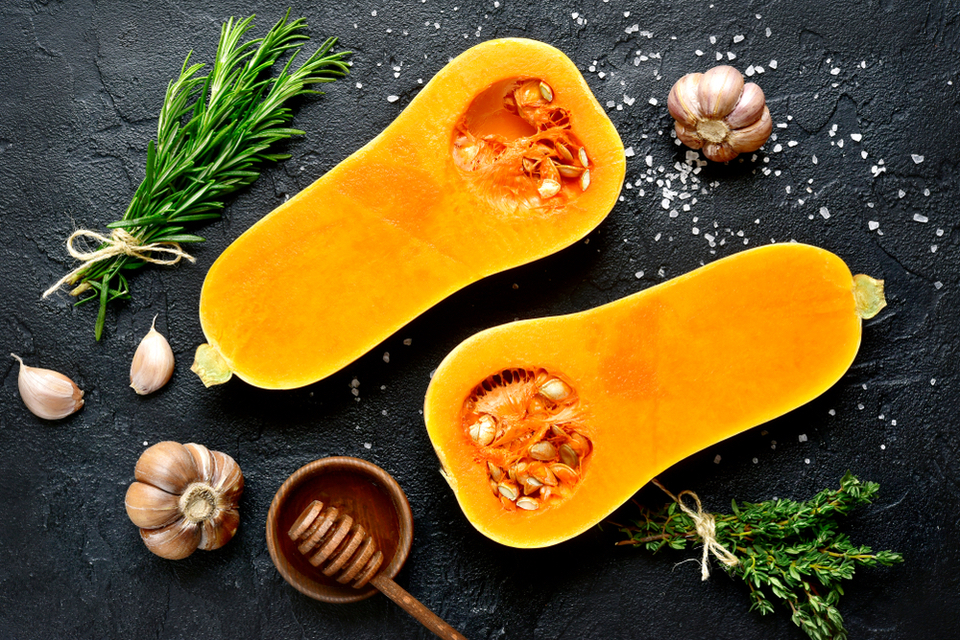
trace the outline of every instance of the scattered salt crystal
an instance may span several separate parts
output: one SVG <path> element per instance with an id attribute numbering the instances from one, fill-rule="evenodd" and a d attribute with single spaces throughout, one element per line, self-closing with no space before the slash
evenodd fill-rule
<path id="1" fill-rule="evenodd" d="M 741 35 L 735 35 L 733 38 L 733 42 L 736 43 L 742 42 L 745 38 L 745 36 Z"/>
<path id="2" fill-rule="evenodd" d="M 698 49 L 694 51 L 697 56 L 701 56 L 703 55 L 703 51 Z"/>
<path id="3" fill-rule="evenodd" d="M 637 279 L 641 279 L 643 277 L 644 273 L 642 270 L 641 271 L 637 271 L 635 274 L 635 276 Z"/>
<path id="4" fill-rule="evenodd" d="M 389 352 L 385 352 L 382 358 L 385 363 L 389 363 L 390 359 L 390 355 Z"/>
<path id="5" fill-rule="evenodd" d="M 709 40 L 711 44 L 716 44 L 717 39 L 716 36 L 710 36 Z"/>
<path id="6" fill-rule="evenodd" d="M 629 106 L 632 106 L 635 102 L 636 99 L 630 97 L 626 94 L 624 94 L 623 98 L 623 102 Z"/>
<path id="7" fill-rule="evenodd" d="M 900 189 L 898 192 L 898 197 L 901 198 L 905 197 L 906 193 L 903 189 Z"/>
<path id="8" fill-rule="evenodd" d="M 753 459 L 752 457 L 752 462 L 755 464 L 759 463 L 758 462 L 758 458 L 754 457 Z"/>
<path id="9" fill-rule="evenodd" d="M 772 69 L 776 69 L 778 68 L 778 64 L 777 60 L 773 59 L 768 63 L 768 66 Z M 768 30 L 768 38 L 769 36 L 769 28 Z"/>
<path id="10" fill-rule="evenodd" d="M 880 223 L 876 221 L 869 221 L 868 223 L 868 227 L 871 231 L 879 229 Z"/>
<path id="11" fill-rule="evenodd" d="M 825 219 L 829 219 L 831 214 L 826 206 L 824 206 L 820 208 L 819 212 L 821 216 Z"/>
<path id="12" fill-rule="evenodd" d="M 930 249 L 931 253 L 936 253 L 936 252 L 938 249 L 938 245 L 931 245 Z"/>
<path id="13" fill-rule="evenodd" d="M 654 97 L 651 97 L 648 102 L 652 105 L 655 106 L 658 104 L 658 100 Z"/>
<path id="14" fill-rule="evenodd" d="M 410 346 L 412 344 L 412 340 L 411 338 L 407 338 L 403 340 L 403 344 L 406 346 Z"/>
<path id="15" fill-rule="evenodd" d="M 836 415 L 836 411 L 834 409 L 830 409 L 828 412 L 829 415 L 834 416 Z"/>
<path id="16" fill-rule="evenodd" d="M 830 74 L 833 75 L 838 75 L 840 72 L 840 68 L 835 67 L 831 69 Z"/>
<path id="17" fill-rule="evenodd" d="M 781 152 L 783 148 L 781 144 L 777 143 L 773 148 L 773 150 L 776 154 L 777 153 Z"/>
<path id="18" fill-rule="evenodd" d="M 357 89 L 361 89 L 363 85 L 359 81 L 358 83 L 357 81 L 356 86 Z"/>
<path id="19" fill-rule="evenodd" d="M 631 147 L 627 147 L 624 152 L 626 157 L 634 157 L 635 153 L 635 152 L 632 146 Z"/>
<path id="20" fill-rule="evenodd" d="M 723 59 L 723 54 L 720 52 L 716 52 L 716 59 L 719 61 Z"/>
<path id="21" fill-rule="evenodd" d="M 721 460 L 721 456 L 719 454 L 715 456 L 714 461 L 715 464 L 719 464 Z"/>
<path id="22" fill-rule="evenodd" d="M 729 50 L 726 55 L 727 55 L 728 60 L 734 60 L 738 57 L 732 52 L 729 52 Z"/>
<path id="23" fill-rule="evenodd" d="M 936 383 L 936 378 L 931 378 L 930 380 L 930 384 L 933 385 L 937 384 Z"/>
<path id="24" fill-rule="evenodd" d="M 653 157 L 649 155 L 645 157 L 645 162 L 648 167 L 652 167 L 653 163 Z"/>
<path id="25" fill-rule="evenodd" d="M 371 449 L 372 447 L 372 443 L 366 442 L 363 445 L 365 449 Z"/>
<path id="26" fill-rule="evenodd" d="M 692 230 L 691 229 L 693 235 L 699 235 L 700 231 L 699 228 L 695 227 L 693 227 Z"/>
<path id="27" fill-rule="evenodd" d="M 792 141 L 788 141 L 787 145 L 790 147 L 794 147 L 798 145 L 798 142 L 794 140 L 790 140 Z"/>
<path id="28" fill-rule="evenodd" d="M 768 26 L 765 31 L 765 36 L 769 38 L 772 34 L 772 32 L 770 28 Z M 776 68 L 774 65 L 773 68 Z"/>
<path id="29" fill-rule="evenodd" d="M 395 95 L 391 95 L 387 96 L 387 101 L 391 103 L 395 102 L 399 100 L 399 96 Z"/>
<path id="30" fill-rule="evenodd" d="M 860 142 L 862 139 L 862 134 L 858 133 L 853 133 L 849 135 L 851 139 L 856 142 Z"/>
<path id="31" fill-rule="evenodd" d="M 800 434 L 798 437 L 799 442 L 806 442 L 808 439 L 807 435 L 805 434 Z"/>
<path id="32" fill-rule="evenodd" d="M 916 164 L 919 164 L 923 162 L 925 158 L 923 155 L 913 154 L 911 154 L 911 157 Z"/>
<path id="33" fill-rule="evenodd" d="M 805 458 L 804 460 L 805 464 L 810 464 L 810 462 L 811 462 L 809 458 Z"/>
<path id="34" fill-rule="evenodd" d="M 813 155 L 812 158 L 812 163 L 816 165 L 817 163 L 818 165 L 818 159 L 816 155 Z"/>
<path id="35" fill-rule="evenodd" d="M 880 446 L 881 450 L 885 450 L 886 449 L 886 445 L 885 444 L 881 444 Z"/>
<path id="36" fill-rule="evenodd" d="M 935 289 L 939 290 L 940 289 L 943 287 L 943 283 L 940 281 L 936 281 L 934 284 Z"/>
<path id="37" fill-rule="evenodd" d="M 755 68 L 753 65 L 749 65 L 745 71 L 745 75 L 749 77 L 753 76 L 755 73 Z"/>

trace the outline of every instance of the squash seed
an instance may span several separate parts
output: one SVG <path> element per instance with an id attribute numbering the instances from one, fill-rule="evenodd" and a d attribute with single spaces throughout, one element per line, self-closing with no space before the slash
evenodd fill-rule
<path id="1" fill-rule="evenodd" d="M 567 485 L 575 485 L 579 480 L 579 475 L 576 470 L 568 465 L 560 463 L 555 463 L 549 466 L 550 468 L 560 482 Z"/>
<path id="2" fill-rule="evenodd" d="M 539 394 L 555 402 L 566 399 L 570 395 L 571 391 L 568 385 L 558 378 L 554 377 L 547 380 L 539 387 Z"/>
<path id="3" fill-rule="evenodd" d="M 542 97 L 548 103 L 553 101 L 554 95 L 552 90 L 550 86 L 545 83 L 542 80 L 539 84 L 539 90 Z"/>
<path id="4" fill-rule="evenodd" d="M 578 151 L 578 157 L 580 162 L 584 167 L 588 167 L 589 163 L 587 154 L 584 147 L 580 147 Z"/>
<path id="5" fill-rule="evenodd" d="M 534 499 L 524 496 L 526 497 L 519 498 L 516 502 L 516 506 L 522 509 L 530 511 L 539 509 L 539 503 Z"/>
<path id="6" fill-rule="evenodd" d="M 579 457 L 572 447 L 568 444 L 565 443 L 559 447 L 559 451 L 560 459 L 563 464 L 573 469 L 577 468 L 579 465 Z"/>
<path id="7" fill-rule="evenodd" d="M 494 418 L 487 414 L 483 414 L 477 421 L 469 427 L 469 434 L 472 439 L 479 444 L 485 446 L 493 442 L 496 434 L 496 424 Z"/>
<path id="8" fill-rule="evenodd" d="M 541 197 L 545 199 L 552 197 L 558 194 L 561 188 L 560 182 L 552 179 L 544 179 L 538 187 L 538 192 Z"/>
<path id="9" fill-rule="evenodd" d="M 503 472 L 501 468 L 488 461 L 487 463 L 488 471 L 490 476 L 494 482 L 499 482 L 503 476 Z"/>
<path id="10" fill-rule="evenodd" d="M 558 165 L 557 170 L 560 175 L 565 178 L 574 179 L 580 176 L 584 172 L 583 168 L 567 165 Z"/>
<path id="11" fill-rule="evenodd" d="M 574 162 L 574 157 L 567 146 L 559 141 L 555 143 L 555 147 L 558 153 L 558 155 L 565 163 L 569 164 Z"/>
<path id="12" fill-rule="evenodd" d="M 554 445 L 547 441 L 540 441 L 529 448 L 529 455 L 536 460 L 544 461 L 554 459 L 557 455 L 557 450 Z"/>
<path id="13" fill-rule="evenodd" d="M 532 476 L 528 476 L 528 477 L 524 479 L 523 483 L 524 494 L 529 495 L 535 492 L 540 489 L 544 485 L 538 479 Z"/>
<path id="14" fill-rule="evenodd" d="M 590 184 L 590 173 L 589 169 L 585 169 L 580 177 L 580 185 L 582 191 L 586 191 Z"/>
<path id="15" fill-rule="evenodd" d="M 502 482 L 497 485 L 498 492 L 505 498 L 512 501 L 516 500 L 519 494 L 518 487 L 512 483 Z"/>

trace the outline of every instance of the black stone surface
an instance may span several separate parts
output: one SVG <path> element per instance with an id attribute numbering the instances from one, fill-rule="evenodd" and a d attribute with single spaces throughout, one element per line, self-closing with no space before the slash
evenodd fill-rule
<path id="1" fill-rule="evenodd" d="M 293 155 L 231 201 L 223 220 L 202 227 L 196 265 L 146 269 L 132 278 L 133 300 L 110 309 L 103 341 L 93 341 L 94 306 L 73 308 L 66 293 L 42 301 L 39 294 L 73 266 L 62 243 L 74 228 L 100 229 L 121 215 L 140 179 L 165 87 L 191 48 L 197 61 L 211 61 L 222 21 L 256 12 L 260 34 L 288 5 L 271 1 L 111 2 L 38 0 L 3 3 L 0 22 L 0 352 L 71 375 L 87 393 L 84 410 L 60 423 L 44 423 L 27 412 L 17 395 L 17 363 L 6 358 L 0 393 L 0 638 L 425 638 L 431 636 L 384 596 L 341 607 L 314 602 L 290 588 L 273 569 L 262 530 L 272 495 L 288 475 L 307 461 L 336 453 L 369 459 L 394 475 L 409 496 L 415 520 L 413 552 L 397 581 L 470 638 L 804 639 L 783 610 L 765 617 L 749 611 L 745 587 L 721 573 L 703 583 L 689 553 L 657 554 L 614 546 L 616 534 L 595 529 L 554 548 L 515 551 L 475 533 L 439 474 L 419 413 L 430 373 L 451 348 L 481 328 L 515 319 L 574 311 L 605 303 L 751 246 L 795 239 L 837 252 L 854 270 L 886 279 L 890 307 L 865 325 L 862 348 L 850 372 L 823 396 L 790 414 L 695 455 L 661 475 L 667 486 L 697 490 L 708 509 L 725 510 L 734 499 L 803 498 L 837 482 L 846 470 L 881 483 L 881 499 L 847 519 L 845 531 L 860 542 L 905 553 L 905 565 L 859 571 L 840 605 L 852 639 L 960 638 L 960 403 L 957 398 L 960 295 L 958 199 L 960 4 L 954 0 L 639 1 L 294 2 L 293 13 L 307 17 L 315 40 L 334 34 L 354 53 L 352 76 L 297 104 L 294 124 L 308 133 L 284 146 Z M 264 392 L 237 381 L 206 391 L 188 367 L 201 340 L 196 304 L 204 274 L 220 252 L 246 228 L 380 132 L 447 60 L 476 42 L 502 36 L 535 37 L 563 49 L 580 68 L 631 150 L 623 199 L 589 238 L 549 258 L 476 283 L 431 309 L 361 359 L 320 383 L 290 392 Z M 174 563 L 149 554 L 123 510 L 123 496 L 144 445 L 166 439 L 198 442 L 233 455 L 247 476 L 240 531 L 228 546 Z M 677 77 L 715 65 L 719 57 L 753 76 L 766 92 L 777 129 L 763 150 L 722 167 L 711 164 L 680 179 L 687 151 L 674 143 L 665 97 Z M 139 398 L 127 387 L 130 358 L 155 313 L 178 358 L 172 382 L 153 397 Z M 659 505 L 663 497 L 646 488 L 638 498 Z"/>

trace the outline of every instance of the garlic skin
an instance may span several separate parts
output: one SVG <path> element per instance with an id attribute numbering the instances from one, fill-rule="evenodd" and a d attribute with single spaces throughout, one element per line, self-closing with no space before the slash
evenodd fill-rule
<path id="1" fill-rule="evenodd" d="M 136 464 L 134 473 L 136 480 L 129 487 L 124 501 L 128 516 L 140 529 L 141 538 L 149 550 L 159 556 L 173 560 L 186 558 L 198 549 L 213 550 L 225 545 L 235 534 L 239 524 L 238 502 L 243 490 L 244 480 L 241 470 L 232 457 L 194 443 L 182 444 L 165 440 L 145 450 Z"/>
<path id="2" fill-rule="evenodd" d="M 146 395 L 154 392 L 164 386 L 171 378 L 174 368 L 174 355 L 166 338 L 155 329 L 155 316 L 150 330 L 141 341 L 133 357 L 130 372 L 130 385 L 138 395 Z"/>
<path id="3" fill-rule="evenodd" d="M 772 131 L 772 121 L 762 89 L 754 83 L 745 83 L 739 71 L 729 65 L 721 65 L 702 73 L 686 74 L 673 85 L 668 98 L 668 108 L 675 121 L 675 131 L 681 142 L 694 149 L 701 149 L 708 159 L 719 162 L 726 162 L 745 152 L 756 151 L 766 142 Z"/>
<path id="4" fill-rule="evenodd" d="M 47 420 L 56 420 L 64 418 L 79 410 L 84 404 L 83 398 L 84 392 L 68 377 L 56 371 L 27 366 L 17 354 L 10 354 L 20 362 L 18 378 L 18 389 L 23 402 L 34 415 Z"/>

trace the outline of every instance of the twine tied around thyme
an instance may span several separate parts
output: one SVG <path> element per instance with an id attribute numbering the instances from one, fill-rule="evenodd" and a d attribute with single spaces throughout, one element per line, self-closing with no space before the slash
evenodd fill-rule
<path id="1" fill-rule="evenodd" d="M 67 274 L 42 294 L 45 299 L 64 284 L 73 284 L 79 274 L 95 263 L 121 255 L 126 255 L 151 264 L 174 265 L 185 259 L 191 262 L 195 262 L 194 258 L 182 249 L 177 242 L 156 242 L 143 244 L 140 239 L 123 229 L 117 227 L 108 237 L 93 231 L 83 229 L 75 231 L 67 240 L 67 251 L 72 257 L 84 263 Z M 100 247 L 92 251 L 82 251 L 74 247 L 74 241 L 81 237 L 90 238 L 100 243 Z M 170 254 L 170 257 L 154 257 L 158 253 Z M 81 292 L 75 290 L 74 294 Z"/>
<path id="2" fill-rule="evenodd" d="M 666 493 L 693 522 L 697 533 L 703 544 L 703 555 L 700 563 L 701 567 L 701 577 L 704 582 L 710 575 L 709 564 L 708 566 L 710 552 L 722 563 L 727 566 L 736 566 L 739 562 L 738 558 L 716 540 L 715 519 L 713 515 L 703 511 L 701 502 L 697 494 L 689 490 L 683 490 L 677 497 L 664 487 L 656 478 L 651 482 Z M 696 505 L 696 512 L 682 501 L 685 495 L 690 495 Z"/>

